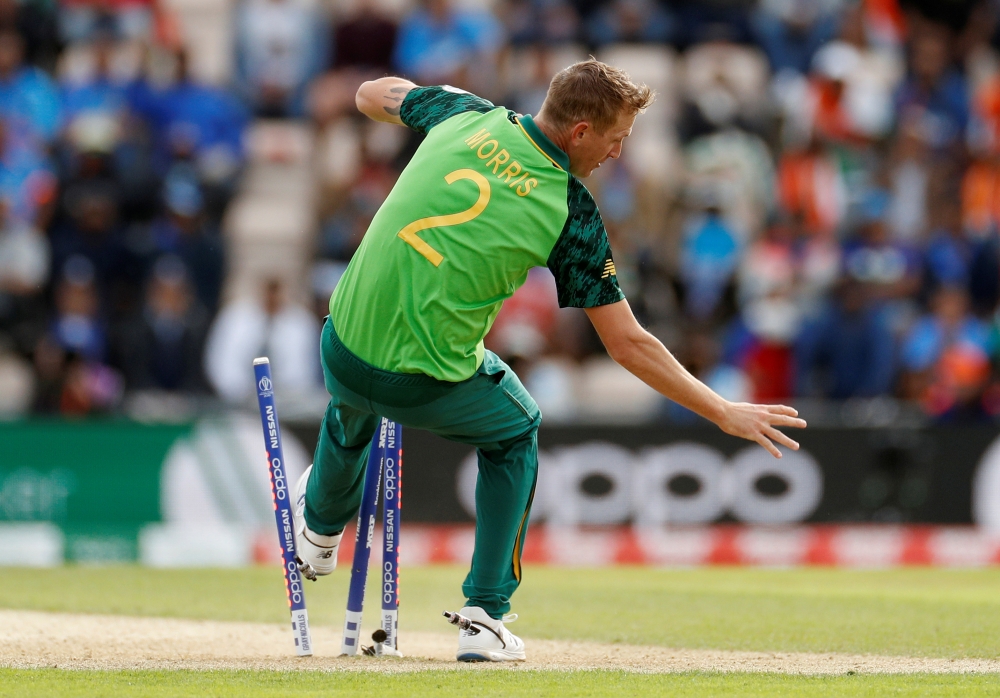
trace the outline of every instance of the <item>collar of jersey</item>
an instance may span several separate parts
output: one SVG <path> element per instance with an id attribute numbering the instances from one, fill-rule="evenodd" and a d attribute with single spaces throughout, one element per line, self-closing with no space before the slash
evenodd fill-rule
<path id="1" fill-rule="evenodd" d="M 517 123 L 525 135 L 540 152 L 556 166 L 565 171 L 569 171 L 570 162 L 567 154 L 552 142 L 537 126 L 530 115 L 517 116 Z"/>

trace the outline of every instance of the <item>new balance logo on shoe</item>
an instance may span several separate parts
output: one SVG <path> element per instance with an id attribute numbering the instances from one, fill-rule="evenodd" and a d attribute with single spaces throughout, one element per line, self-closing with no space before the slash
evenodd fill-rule
<path id="1" fill-rule="evenodd" d="M 296 553 L 302 561 L 300 568 L 305 573 L 308 568 L 311 580 L 318 576 L 329 575 L 337 566 L 337 553 L 342 536 L 344 530 L 330 535 L 321 535 L 309 530 L 304 519 L 306 487 L 311 473 L 311 464 L 301 476 L 295 488 L 296 500 L 297 504 L 293 512 L 295 521 L 296 543 Z"/>

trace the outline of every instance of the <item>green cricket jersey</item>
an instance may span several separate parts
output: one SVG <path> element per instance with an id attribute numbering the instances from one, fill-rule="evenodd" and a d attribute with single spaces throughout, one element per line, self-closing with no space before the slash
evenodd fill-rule
<path id="1" fill-rule="evenodd" d="M 455 383 L 473 376 L 483 359 L 483 342 L 504 300 L 525 282 L 529 268 L 546 264 L 555 276 L 560 307 L 591 307 L 622 301 L 607 234 L 592 195 L 568 170 L 568 156 L 545 137 L 532 120 L 466 92 L 446 86 L 412 89 L 403 100 L 399 116 L 407 126 L 427 135 L 378 212 L 330 300 L 330 317 L 339 338 L 358 357 L 379 368 L 395 372 L 424 374 Z"/>

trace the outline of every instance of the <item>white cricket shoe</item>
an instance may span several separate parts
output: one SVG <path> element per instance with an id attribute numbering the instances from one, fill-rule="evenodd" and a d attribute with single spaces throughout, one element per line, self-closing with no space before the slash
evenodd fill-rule
<path id="1" fill-rule="evenodd" d="M 484 662 L 521 661 L 525 660 L 525 646 L 523 641 L 506 629 L 504 622 L 512 622 L 517 619 L 516 613 L 506 616 L 501 620 L 492 619 L 481 607 L 465 607 L 458 613 L 472 621 L 472 627 L 479 629 L 477 634 L 474 629 L 460 631 L 457 660 L 463 662 Z"/>
<path id="2" fill-rule="evenodd" d="M 343 532 L 333 535 L 322 535 L 314 533 L 306 525 L 304 517 L 306 488 L 312 467 L 310 464 L 298 481 L 295 494 L 294 519 L 296 535 L 296 547 L 297 559 L 302 575 L 314 581 L 317 576 L 327 575 L 335 570 L 337 563 L 337 555 Z"/>

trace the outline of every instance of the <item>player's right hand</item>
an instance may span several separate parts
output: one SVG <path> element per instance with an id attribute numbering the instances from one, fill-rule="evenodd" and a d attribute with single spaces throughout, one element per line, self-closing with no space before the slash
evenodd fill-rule
<path id="1" fill-rule="evenodd" d="M 723 419 L 718 424 L 721 429 L 729 434 L 757 442 L 777 458 L 782 458 L 781 453 L 774 442 L 794 450 L 798 450 L 799 444 L 780 431 L 777 427 L 806 428 L 806 421 L 798 417 L 796 409 L 782 405 L 766 405 L 729 402 L 727 405 Z"/>

